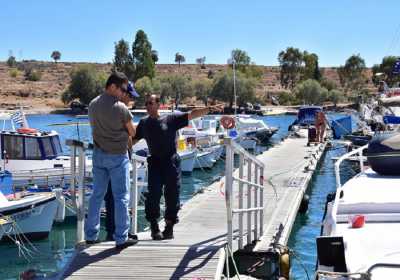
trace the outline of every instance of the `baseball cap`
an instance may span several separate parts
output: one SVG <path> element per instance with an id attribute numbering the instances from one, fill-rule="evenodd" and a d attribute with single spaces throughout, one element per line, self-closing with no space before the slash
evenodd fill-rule
<path id="1" fill-rule="evenodd" d="M 127 90 L 127 94 L 132 98 L 139 97 L 139 95 L 136 91 L 134 87 L 134 83 L 130 81 L 128 83 Z"/>

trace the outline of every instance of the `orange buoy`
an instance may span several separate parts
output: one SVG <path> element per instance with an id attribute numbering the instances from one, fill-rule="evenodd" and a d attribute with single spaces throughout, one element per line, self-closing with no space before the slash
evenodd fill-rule
<path id="1" fill-rule="evenodd" d="M 17 131 L 18 133 L 29 134 L 34 134 L 38 132 L 38 130 L 33 128 L 18 128 Z"/>

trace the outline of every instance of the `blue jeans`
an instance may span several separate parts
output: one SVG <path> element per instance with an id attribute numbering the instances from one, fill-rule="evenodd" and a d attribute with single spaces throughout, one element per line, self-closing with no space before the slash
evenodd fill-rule
<path id="1" fill-rule="evenodd" d="M 110 179 L 114 199 L 115 211 L 114 215 L 115 225 L 114 239 L 117 245 L 123 243 L 127 240 L 130 222 L 129 219 L 128 207 L 129 199 L 129 184 L 130 180 L 129 175 L 129 163 L 128 154 L 109 154 L 97 148 L 95 148 L 93 152 L 92 163 L 93 161 L 93 192 L 90 198 L 88 212 L 85 224 L 85 239 L 92 241 L 98 239 L 100 224 L 100 210 Z"/>

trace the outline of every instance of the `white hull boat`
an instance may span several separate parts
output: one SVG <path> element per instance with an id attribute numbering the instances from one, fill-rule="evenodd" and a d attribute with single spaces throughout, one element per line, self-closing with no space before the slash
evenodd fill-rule
<path id="1" fill-rule="evenodd" d="M 208 168 L 212 168 L 216 161 L 215 158 L 215 153 L 212 151 L 200 151 L 197 153 L 197 157 L 195 161 L 194 168 L 197 169 Z"/>
<path id="2" fill-rule="evenodd" d="M 9 227 L 7 234 L 4 233 L 2 240 L 5 240 L 5 235 L 14 236 L 23 234 L 27 239 L 37 239 L 46 238 L 51 230 L 54 219 L 55 219 L 57 208 L 59 204 L 54 193 L 41 193 L 33 194 L 31 193 L 18 199 L 9 200 L 0 191 L 0 216 L 8 216 L 15 226 Z M 18 192 L 17 197 L 21 194 Z"/>
<path id="3" fill-rule="evenodd" d="M 387 176 L 381 175 L 369 168 L 357 175 L 341 186 L 339 179 L 337 191 L 327 200 L 326 215 L 323 220 L 322 235 L 317 238 L 318 266 L 316 278 L 321 280 L 346 279 L 369 279 L 373 280 L 394 279 L 400 279 L 400 243 L 398 242 L 400 229 L 400 176 Z M 339 167 L 340 162 L 353 155 L 362 151 L 364 147 L 343 156 L 336 164 L 336 178 L 340 178 Z"/>
<path id="4" fill-rule="evenodd" d="M 192 172 L 194 168 L 195 162 L 197 155 L 197 150 L 195 149 L 191 150 L 187 149 L 183 151 L 178 151 L 178 153 L 181 159 L 181 171 L 185 173 L 190 173 Z"/>

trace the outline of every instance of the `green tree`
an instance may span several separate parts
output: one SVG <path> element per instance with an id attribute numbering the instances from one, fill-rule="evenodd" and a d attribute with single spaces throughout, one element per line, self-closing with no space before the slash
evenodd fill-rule
<path id="1" fill-rule="evenodd" d="M 397 61 L 398 61 L 399 57 L 393 56 L 387 56 L 382 59 L 382 60 L 381 64 L 372 66 L 373 77 L 373 81 L 375 85 L 378 85 L 379 81 L 383 79 L 390 87 L 394 86 L 398 83 L 400 82 L 400 75 L 398 74 L 394 74 L 393 71 L 394 66 Z M 379 73 L 383 73 L 382 77 L 378 77 L 376 74 Z"/>
<path id="2" fill-rule="evenodd" d="M 145 76 L 141 78 L 135 82 L 135 88 L 138 93 L 139 93 L 139 97 L 135 99 L 135 105 L 137 106 L 144 105 L 145 100 L 146 96 L 150 95 L 151 94 L 159 94 L 160 92 L 160 82 L 158 79 L 154 78 L 155 79 L 149 79 L 151 78 Z"/>
<path id="3" fill-rule="evenodd" d="M 201 69 L 205 69 L 205 64 L 206 58 L 204 55 L 203 57 L 197 58 L 196 61 L 197 64 L 200 65 Z"/>
<path id="4" fill-rule="evenodd" d="M 134 76 L 133 80 L 135 81 L 145 76 L 149 77 L 151 79 L 155 77 L 155 63 L 152 51 L 152 46 L 147 37 L 146 33 L 142 30 L 138 30 L 136 34 L 135 40 L 132 47 L 132 52 L 133 62 L 135 65 L 135 69 Z M 158 55 L 157 58 L 158 60 Z"/>
<path id="5" fill-rule="evenodd" d="M 98 73 L 94 67 L 90 65 L 82 65 L 70 73 L 71 81 L 69 86 L 62 96 L 62 100 L 65 104 L 75 99 L 79 99 L 81 103 L 85 104 L 89 104 L 92 99 L 103 92 L 104 90 L 106 80 L 104 75 Z"/>
<path id="6" fill-rule="evenodd" d="M 281 91 L 278 95 L 279 104 L 282 105 L 295 105 L 297 102 L 296 96 L 290 92 L 284 91 L 282 93 Z"/>
<path id="7" fill-rule="evenodd" d="M 363 72 L 365 69 L 365 62 L 358 53 L 357 55 L 353 55 L 346 60 L 345 65 L 338 68 L 338 73 L 340 81 L 343 87 L 347 90 L 351 90 L 356 91 L 361 90 L 364 86 L 366 79 Z"/>
<path id="8" fill-rule="evenodd" d="M 250 65 L 251 59 L 248 55 L 247 52 L 239 49 L 235 49 L 231 51 L 231 58 L 229 59 L 229 63 L 232 67 L 232 63 L 235 62 L 236 69 L 240 71 L 245 72 L 247 66 Z"/>
<path id="9" fill-rule="evenodd" d="M 228 71 L 228 72 L 218 76 L 215 78 L 211 92 L 210 97 L 215 100 L 218 100 L 229 103 L 229 107 L 232 108 L 234 101 L 233 82 L 233 75 L 232 71 Z M 236 89 L 237 101 L 238 105 L 243 104 L 247 102 L 255 102 L 255 89 L 256 83 L 254 79 L 250 78 L 246 78 L 245 74 L 241 72 L 236 72 L 236 78 L 235 85 Z"/>
<path id="10" fill-rule="evenodd" d="M 207 107 L 208 102 L 208 98 L 210 95 L 212 87 L 212 81 L 208 79 L 203 79 L 200 79 L 193 82 L 193 90 L 196 97 L 196 99 L 203 101 L 203 102 Z"/>
<path id="11" fill-rule="evenodd" d="M 336 107 L 336 105 L 344 100 L 344 96 L 343 92 L 340 91 L 336 89 L 332 89 L 334 90 L 330 90 L 328 94 L 328 100 L 332 102 Z"/>
<path id="12" fill-rule="evenodd" d="M 115 43 L 114 54 L 113 66 L 113 70 L 125 73 L 128 78 L 128 79 L 132 80 L 134 79 L 135 69 L 135 65 L 134 65 L 132 56 L 129 49 L 129 43 L 122 39 Z"/>
<path id="13" fill-rule="evenodd" d="M 164 102 L 169 99 L 174 99 L 175 108 L 177 108 L 181 101 L 188 97 L 192 97 L 194 94 L 193 90 L 192 85 L 188 77 L 181 75 L 169 75 L 161 78 L 161 85 L 160 94 L 161 98 Z"/>
<path id="14" fill-rule="evenodd" d="M 159 59 L 158 54 L 159 53 L 155 50 L 152 50 L 151 52 L 151 56 L 154 63 L 157 63 Z"/>
<path id="15" fill-rule="evenodd" d="M 300 79 L 301 72 L 303 60 L 303 53 L 299 49 L 291 47 L 287 47 L 286 51 L 281 51 L 278 56 L 278 60 L 280 65 L 280 79 L 281 85 L 285 88 L 290 88 L 290 89 L 294 88 L 297 83 Z"/>
<path id="16" fill-rule="evenodd" d="M 7 65 L 10 67 L 15 67 L 17 64 L 16 58 L 14 56 L 10 55 L 7 60 Z"/>
<path id="17" fill-rule="evenodd" d="M 334 89 L 337 89 L 338 87 L 338 85 L 334 80 L 326 78 L 322 78 L 322 80 L 320 82 L 321 86 L 326 88 L 329 92 L 330 91 Z"/>
<path id="18" fill-rule="evenodd" d="M 60 61 L 61 56 L 61 52 L 60 52 L 56 50 L 52 52 L 51 57 L 55 62 L 56 64 L 59 59 Z"/>
<path id="19" fill-rule="evenodd" d="M 322 104 L 328 97 L 328 90 L 325 88 L 321 87 L 318 81 L 311 79 L 306 80 L 300 83 L 294 88 L 294 92 L 296 96 L 296 98 L 304 104 L 315 104 L 313 105 Z"/>
<path id="20" fill-rule="evenodd" d="M 181 63 L 184 63 L 185 61 L 185 57 L 181 54 L 178 52 L 175 54 L 175 63 L 179 63 L 178 64 L 180 68 Z"/>
<path id="21" fill-rule="evenodd" d="M 318 82 L 321 78 L 321 74 L 318 63 L 318 56 L 314 53 L 309 53 L 306 51 L 304 51 L 303 54 L 304 68 L 302 78 L 302 80 L 313 79 L 317 80 Z"/>

